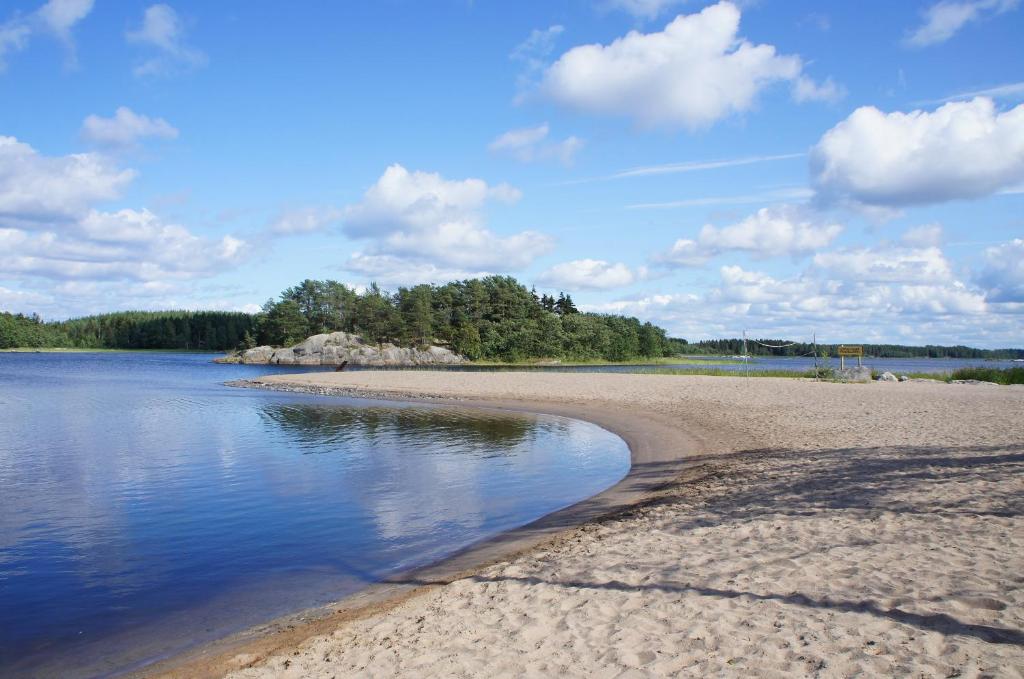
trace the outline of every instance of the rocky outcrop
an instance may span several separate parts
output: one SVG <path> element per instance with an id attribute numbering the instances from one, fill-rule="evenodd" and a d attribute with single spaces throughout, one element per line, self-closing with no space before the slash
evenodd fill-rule
<path id="1" fill-rule="evenodd" d="M 346 362 L 352 365 L 385 367 L 389 366 L 450 365 L 463 363 L 467 359 L 445 348 L 432 346 L 422 349 L 399 347 L 389 343 L 379 345 L 366 343 L 360 336 L 342 332 L 315 335 L 292 347 L 276 349 L 269 346 L 262 346 L 240 352 L 217 361 L 228 363 L 293 365 L 340 365 Z"/>

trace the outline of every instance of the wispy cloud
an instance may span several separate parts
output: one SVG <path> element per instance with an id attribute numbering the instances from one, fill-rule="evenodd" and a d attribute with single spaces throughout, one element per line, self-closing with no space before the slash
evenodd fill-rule
<path id="1" fill-rule="evenodd" d="M 670 209 L 686 207 L 713 205 L 725 205 L 804 200 L 811 198 L 815 193 L 808 187 L 788 187 L 770 191 L 756 193 L 727 196 L 700 197 L 675 201 L 632 204 L 624 207 L 628 209 Z"/>
<path id="2" fill-rule="evenodd" d="M 806 153 L 791 153 L 775 155 L 751 156 L 739 158 L 704 161 L 689 161 L 636 167 L 623 170 L 609 175 L 565 181 L 560 185 L 572 185 L 645 176 L 683 173 L 754 164 L 759 163 L 791 159 L 803 157 Z"/>
<path id="3" fill-rule="evenodd" d="M 1012 100 L 1020 100 L 1024 99 L 1024 82 L 1018 82 L 1014 83 L 1009 83 L 988 88 L 957 93 L 943 98 L 914 102 L 917 104 L 930 104 L 945 103 L 970 99 L 981 96 L 995 99 Z"/>

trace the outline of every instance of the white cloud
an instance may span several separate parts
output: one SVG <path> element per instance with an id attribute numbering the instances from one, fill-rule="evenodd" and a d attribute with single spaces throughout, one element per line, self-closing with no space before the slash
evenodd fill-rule
<path id="1" fill-rule="evenodd" d="M 12 137 L 0 136 L 0 226 L 30 227 L 35 222 L 58 219 L 72 219 L 83 215 L 92 204 L 118 197 L 121 191 L 135 176 L 134 172 L 113 167 L 103 156 L 91 153 L 54 157 L 43 156 L 30 146 Z"/>
<path id="2" fill-rule="evenodd" d="M 440 282 L 485 277 L 495 272 L 486 270 L 471 270 L 446 267 L 441 267 L 429 262 L 412 262 L 405 258 L 391 255 L 372 255 L 356 252 L 345 265 L 346 270 L 362 275 L 368 281 L 374 281 L 386 286 L 406 286 L 429 282 Z"/>
<path id="3" fill-rule="evenodd" d="M 6 55 L 22 50 L 28 45 L 31 34 L 31 27 L 26 23 L 15 19 L 0 25 L 0 72 L 6 70 Z"/>
<path id="4" fill-rule="evenodd" d="M 36 15 L 42 23 L 60 39 L 66 41 L 70 41 L 70 33 L 74 25 L 86 17 L 91 11 L 93 7 L 93 0 L 50 0 L 37 11 Z"/>
<path id="5" fill-rule="evenodd" d="M 515 47 L 509 55 L 510 59 L 522 64 L 523 72 L 517 76 L 517 87 L 520 93 L 516 98 L 516 102 L 521 102 L 526 92 L 534 86 L 537 77 L 544 69 L 558 37 L 564 31 L 564 27 L 560 25 L 553 25 L 545 29 L 534 29 L 524 41 Z"/>
<path id="6" fill-rule="evenodd" d="M 798 158 L 805 156 L 805 152 L 785 154 L 754 156 L 726 159 L 698 161 L 689 161 L 642 166 L 630 168 L 608 175 L 577 179 L 562 182 L 563 185 L 575 185 L 595 182 L 656 175 L 685 173 L 747 165 L 759 163 Z"/>
<path id="7" fill-rule="evenodd" d="M 233 236 L 211 239 L 194 235 L 182 226 L 165 222 L 147 210 L 124 209 L 116 212 L 91 211 L 82 220 L 59 231 L 30 232 L 14 229 L 0 229 L 0 274 L 36 276 L 51 279 L 115 280 L 157 282 L 169 279 L 188 279 L 215 275 L 224 269 L 241 263 L 248 255 L 248 243 Z"/>
<path id="8" fill-rule="evenodd" d="M 0 25 L 0 73 L 6 68 L 5 55 L 22 50 L 27 47 L 33 35 L 39 32 L 48 33 L 62 42 L 68 51 L 68 63 L 73 66 L 75 62 L 75 47 L 71 33 L 74 26 L 91 12 L 94 0 L 50 0 L 28 16 L 16 15 Z"/>
<path id="9" fill-rule="evenodd" d="M 952 37 L 968 23 L 988 18 L 1015 9 L 1019 4 L 1019 0 L 943 0 L 928 7 L 923 13 L 923 24 L 907 34 L 904 43 L 911 47 L 923 47 L 944 42 Z"/>
<path id="10" fill-rule="evenodd" d="M 940 99 L 923 103 L 945 103 L 953 101 L 960 101 L 972 99 L 978 97 L 986 97 L 994 99 L 1017 100 L 1024 98 L 1024 82 L 1015 82 L 968 92 L 964 92 Z"/>
<path id="11" fill-rule="evenodd" d="M 724 1 L 691 15 L 680 15 L 659 32 L 645 34 L 633 31 L 607 45 L 591 44 L 572 48 L 545 71 L 540 91 L 557 102 L 588 112 L 632 118 L 646 126 L 703 128 L 728 115 L 750 110 L 760 92 L 775 83 L 795 81 L 802 75 L 803 67 L 800 57 L 779 55 L 773 45 L 755 45 L 738 36 L 740 11 L 734 4 Z"/>
<path id="12" fill-rule="evenodd" d="M 398 164 L 388 167 L 379 179 L 365 194 L 361 202 L 344 210 L 344 231 L 351 237 L 373 241 L 368 251 L 353 258 L 351 265 L 358 266 L 369 257 L 384 256 L 401 259 L 418 266 L 426 264 L 443 269 L 509 271 L 523 268 L 554 246 L 551 237 L 534 231 L 525 231 L 503 237 L 486 228 L 481 211 L 488 202 L 515 202 L 520 196 L 519 191 L 506 184 L 490 186 L 481 179 L 447 180 L 436 173 L 410 172 Z"/>
<path id="13" fill-rule="evenodd" d="M 146 209 L 99 210 L 98 205 L 117 196 L 135 174 L 112 166 L 100 155 L 84 154 L 60 157 L 45 157 L 27 145 L 9 137 L 0 137 L 0 279 L 37 280 L 42 287 L 50 286 L 56 300 L 49 308 L 67 310 L 54 282 L 75 282 L 75 286 L 61 289 L 85 291 L 93 284 L 101 287 L 107 297 L 116 294 L 121 299 L 135 299 L 173 284 L 210 277 L 241 264 L 251 254 L 248 242 L 231 234 L 215 237 L 197 235 L 184 226 L 165 220 Z M 104 301 L 101 296 L 89 304 Z"/>
<path id="14" fill-rule="evenodd" d="M 680 4 L 685 0 L 605 0 L 605 6 L 611 9 L 617 9 L 628 13 L 636 17 L 647 19 L 654 19 L 664 11 L 671 6 Z"/>
<path id="15" fill-rule="evenodd" d="M 861 107 L 826 133 L 811 151 L 810 160 L 812 178 L 821 200 L 890 208 L 982 197 L 1024 181 L 1024 105 L 999 113 L 991 99 L 977 98 L 971 101 L 945 104 L 933 112 L 920 111 L 885 113 L 873 107 Z"/>
<path id="16" fill-rule="evenodd" d="M 568 290 L 620 288 L 632 284 L 640 276 L 623 263 L 612 263 L 602 260 L 582 259 L 560 263 L 543 272 L 538 279 L 541 284 Z"/>
<path id="17" fill-rule="evenodd" d="M 590 306 L 588 310 L 632 314 L 665 326 L 673 335 L 695 339 L 737 337 L 746 329 L 749 335 L 809 340 L 815 330 L 820 342 L 968 343 L 977 346 L 1019 344 L 1019 309 L 992 304 L 983 291 L 958 280 L 940 252 L 917 252 L 884 244 L 870 250 L 870 257 L 859 252 L 830 253 L 805 271 L 784 278 L 730 264 L 719 269 L 719 280 L 702 291 L 682 294 L 660 294 Z"/>
<path id="18" fill-rule="evenodd" d="M 134 30 L 128 31 L 125 36 L 128 42 L 156 49 L 158 55 L 143 62 L 133 69 L 136 76 L 164 75 L 183 69 L 197 68 L 206 64 L 208 58 L 202 51 L 187 44 L 185 40 L 185 29 L 176 11 L 166 4 L 155 4 L 145 10 L 141 26 Z"/>
<path id="19" fill-rule="evenodd" d="M 885 248 L 856 248 L 817 254 L 813 260 L 814 266 L 841 280 L 882 283 L 928 284 L 950 282 L 954 279 L 950 264 L 938 247 L 910 248 L 894 246 Z"/>
<path id="20" fill-rule="evenodd" d="M 312 233 L 322 231 L 334 224 L 338 223 L 343 215 L 343 211 L 330 207 L 311 207 L 287 211 L 277 216 L 269 226 L 270 233 L 276 235 L 296 235 Z"/>
<path id="21" fill-rule="evenodd" d="M 522 162 L 530 162 L 553 159 L 565 165 L 571 165 L 575 155 L 585 143 L 574 135 L 560 141 L 548 141 L 549 127 L 547 122 L 535 127 L 514 129 L 501 134 L 489 144 L 488 149 L 493 152 L 507 154 Z"/>
<path id="22" fill-rule="evenodd" d="M 910 228 L 906 231 L 901 238 L 901 243 L 909 247 L 915 248 L 940 247 L 944 240 L 944 232 L 942 226 L 938 224 L 928 224 Z"/>
<path id="23" fill-rule="evenodd" d="M 113 117 L 105 118 L 95 115 L 90 115 L 83 121 L 81 136 L 86 140 L 98 145 L 112 147 L 131 147 L 137 144 L 139 140 L 145 137 L 155 137 L 165 139 L 177 138 L 179 131 L 162 118 L 152 118 L 136 113 L 130 109 L 122 106 L 117 109 Z"/>
<path id="24" fill-rule="evenodd" d="M 700 266 L 712 257 L 728 252 L 746 252 L 758 258 L 785 256 L 802 256 L 828 246 L 843 230 L 842 225 L 824 219 L 805 208 L 789 205 L 782 205 L 761 209 L 737 223 L 721 228 L 708 224 L 703 227 L 695 239 L 678 239 L 670 250 L 656 259 L 661 263 L 673 266 Z"/>
<path id="25" fill-rule="evenodd" d="M 1017 238 L 1006 243 L 985 249 L 985 265 L 977 279 L 988 291 L 989 298 L 995 302 L 1017 303 L 1024 302 L 1024 239 Z"/>
<path id="26" fill-rule="evenodd" d="M 796 80 L 793 87 L 793 96 L 794 100 L 801 103 L 811 101 L 821 101 L 834 103 L 844 98 L 847 93 L 846 88 L 835 83 L 831 77 L 819 84 L 807 76 L 801 75 Z"/>

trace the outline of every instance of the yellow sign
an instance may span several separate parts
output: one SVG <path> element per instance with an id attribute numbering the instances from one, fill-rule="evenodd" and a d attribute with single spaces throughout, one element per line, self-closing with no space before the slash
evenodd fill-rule
<path id="1" fill-rule="evenodd" d="M 838 348 L 838 354 L 842 357 L 863 357 L 863 347 L 861 346 L 840 345 Z"/>

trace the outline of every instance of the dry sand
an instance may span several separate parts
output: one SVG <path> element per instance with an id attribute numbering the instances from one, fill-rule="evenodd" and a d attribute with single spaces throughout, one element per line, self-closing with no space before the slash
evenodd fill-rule
<path id="1" fill-rule="evenodd" d="M 470 399 L 586 417 L 625 435 L 635 453 L 686 455 L 693 466 L 676 473 L 675 482 L 645 491 L 646 501 L 601 520 L 568 529 L 528 551 L 442 585 L 421 587 L 418 594 L 271 653 L 250 649 L 229 659 L 236 677 L 720 676 L 1024 676 L 1024 388 L 932 383 L 833 384 L 781 379 L 604 374 L 353 372 L 268 377 L 274 384 L 366 394 Z"/>

